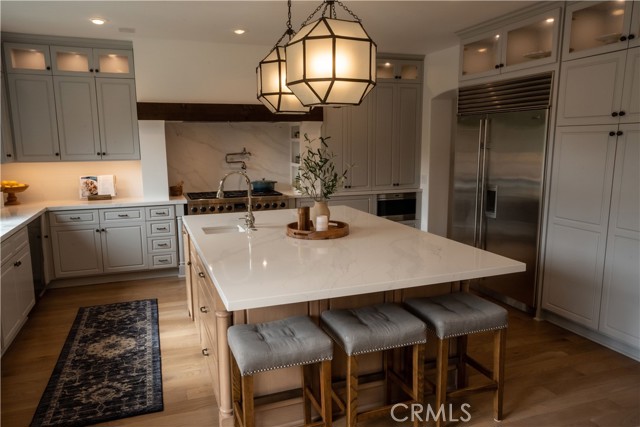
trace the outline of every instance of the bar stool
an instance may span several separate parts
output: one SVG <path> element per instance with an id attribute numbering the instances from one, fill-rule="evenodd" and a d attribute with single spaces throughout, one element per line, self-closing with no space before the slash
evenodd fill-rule
<path id="1" fill-rule="evenodd" d="M 261 372 L 295 366 L 302 366 L 302 384 L 305 427 L 318 426 L 331 427 L 331 361 L 333 354 L 333 342 L 308 316 L 296 316 L 281 320 L 257 324 L 243 324 L 231 326 L 228 330 L 228 344 L 231 350 L 232 380 L 232 399 L 236 426 L 251 427 L 255 426 L 253 375 Z M 312 364 L 320 364 L 320 397 L 319 402 L 313 394 L 310 383 L 310 370 Z M 310 403 L 320 414 L 323 421 L 311 423 Z"/>
<path id="2" fill-rule="evenodd" d="M 503 417 L 504 359 L 506 344 L 506 332 L 508 324 L 508 310 L 477 296 L 466 292 L 459 292 L 427 298 L 407 299 L 405 303 L 407 309 L 426 322 L 428 330 L 438 337 L 435 387 L 436 395 L 436 405 L 435 412 L 444 405 L 447 397 L 453 397 L 479 391 L 494 390 L 493 403 L 495 421 L 501 421 Z M 493 331 L 493 370 L 488 369 L 466 354 L 466 344 L 468 335 L 485 331 Z M 458 378 L 458 389 L 447 394 L 448 358 L 450 339 L 459 336 Z M 491 383 L 484 386 L 466 387 L 466 368 L 467 364 L 491 380 Z M 440 427 L 443 421 L 439 416 L 435 424 Z"/>
<path id="3" fill-rule="evenodd" d="M 422 404 L 423 387 L 424 357 L 426 338 L 426 325 L 420 320 L 398 305 L 389 303 L 354 309 L 337 309 L 325 311 L 321 314 L 321 320 L 326 331 L 347 354 L 346 407 L 347 427 L 355 427 L 358 422 L 381 416 L 389 415 L 393 405 L 387 404 L 385 406 L 358 413 L 358 364 L 356 356 L 361 354 L 389 350 L 396 348 L 412 346 L 413 356 L 412 386 L 407 386 L 392 368 L 391 354 L 385 354 L 384 368 L 388 400 L 389 380 L 397 381 L 411 399 L 402 403 L 410 407 L 414 404 Z M 414 420 L 417 427 L 419 420 Z"/>

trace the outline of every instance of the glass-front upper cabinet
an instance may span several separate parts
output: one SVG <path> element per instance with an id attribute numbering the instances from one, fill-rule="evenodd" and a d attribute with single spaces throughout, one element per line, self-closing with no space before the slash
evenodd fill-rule
<path id="1" fill-rule="evenodd" d="M 53 73 L 56 75 L 91 75 L 107 77 L 122 77 L 133 78 L 133 56 L 130 50 L 98 49 L 78 47 L 51 46 L 51 54 L 53 58 Z"/>
<path id="2" fill-rule="evenodd" d="M 377 81 L 384 81 L 393 80 L 398 82 L 411 83 L 422 83 L 422 69 L 423 65 L 422 61 L 401 59 L 381 58 L 383 57 L 377 59 Z"/>
<path id="3" fill-rule="evenodd" d="M 636 1 L 611 0 L 613 1 L 579 3 L 568 6 L 566 11 L 563 50 L 563 60 L 572 59 L 624 49 L 630 46 L 638 46 L 640 3 Z"/>
<path id="4" fill-rule="evenodd" d="M 18 43 L 3 43 L 6 68 L 6 72 L 11 73 L 42 74 L 51 74 L 51 63 L 49 45 L 26 44 Z"/>
<path id="5" fill-rule="evenodd" d="M 560 9 L 554 9 L 527 19 L 463 41 L 461 52 L 461 63 L 460 80 L 489 76 L 530 67 L 552 63 L 557 60 L 557 51 L 559 32 Z"/>

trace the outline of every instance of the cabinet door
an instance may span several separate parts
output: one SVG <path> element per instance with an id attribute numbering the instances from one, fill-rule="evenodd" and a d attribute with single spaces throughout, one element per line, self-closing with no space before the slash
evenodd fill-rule
<path id="1" fill-rule="evenodd" d="M 0 92 L 1 100 L 1 124 L 2 128 L 1 135 L 1 146 L 0 163 L 9 163 L 15 161 L 15 158 L 13 144 L 13 133 L 11 127 L 11 123 L 7 98 L 4 73 L 0 77 L 2 87 Z"/>
<path id="2" fill-rule="evenodd" d="M 31 309 L 35 304 L 35 296 L 33 276 L 31 256 L 27 245 L 18 254 L 14 263 L 15 269 L 15 276 L 16 294 L 17 298 L 16 302 L 21 318 L 26 319 Z"/>
<path id="3" fill-rule="evenodd" d="M 637 1 L 633 3 L 629 34 L 628 36 L 629 42 L 629 48 L 640 46 L 640 5 Z"/>
<path id="4" fill-rule="evenodd" d="M 102 49 L 93 49 L 94 63 L 96 73 L 103 77 L 128 78 L 134 78 L 133 50 Z"/>
<path id="5" fill-rule="evenodd" d="M 97 160 L 101 158 L 95 82 L 94 77 L 61 77 L 55 76 L 54 81 L 56 104 L 56 112 L 58 120 L 58 131 L 61 157 L 62 161 L 81 160 Z"/>
<path id="6" fill-rule="evenodd" d="M 346 206 L 365 212 L 369 213 L 373 213 L 373 208 L 372 197 L 376 196 L 364 195 L 358 196 L 354 195 L 345 197 L 339 196 L 331 198 L 328 203 L 329 206 L 337 206 L 342 205 Z"/>
<path id="7" fill-rule="evenodd" d="M 59 76 L 93 76 L 94 71 L 93 56 L 93 48 L 58 46 L 50 46 L 51 56 L 52 56 L 53 74 Z"/>
<path id="8" fill-rule="evenodd" d="M 135 160 L 140 159 L 139 137 L 137 119 L 137 105 L 134 80 L 128 79 L 96 78 L 97 93 L 101 148 L 104 160 Z"/>
<path id="9" fill-rule="evenodd" d="M 504 36 L 502 58 L 500 63 L 505 65 L 500 72 L 514 71 L 530 67 L 553 63 L 557 61 L 557 51 L 559 32 L 560 9 L 556 9 L 513 24 L 504 29 Z"/>
<path id="10" fill-rule="evenodd" d="M 21 74 L 10 74 L 8 78 L 9 91 L 16 155 L 18 161 L 28 162 L 33 161 L 54 161 L 60 159 L 55 107 L 55 102 L 52 76 Z"/>
<path id="11" fill-rule="evenodd" d="M 557 120 L 557 125 L 606 124 L 617 125 L 622 98 L 625 69 L 626 50 L 563 63 L 560 79 Z"/>
<path id="12" fill-rule="evenodd" d="M 640 349 L 640 270 L 637 263 L 640 258 L 640 185 L 640 125 L 620 125 L 621 134 L 618 138 L 607 245 L 603 287 L 600 326 L 602 332 Z"/>
<path id="13" fill-rule="evenodd" d="M 565 18 L 562 60 L 574 59 L 592 55 L 596 55 L 627 48 L 628 44 L 627 38 L 631 19 L 633 2 L 623 2 L 613 0 L 600 2 L 578 2 L 567 7 L 565 13 Z"/>
<path id="14" fill-rule="evenodd" d="M 421 93 L 421 86 L 407 86 L 397 86 L 397 101 L 395 105 L 395 118 L 397 139 L 395 141 L 395 147 L 393 159 L 393 174 L 396 187 L 417 188 L 419 180 L 420 126 L 421 113 L 419 108 Z"/>
<path id="15" fill-rule="evenodd" d="M 552 167 L 552 179 L 550 193 L 549 222 L 547 237 L 544 272 L 543 308 L 593 329 L 598 327 L 607 230 L 616 142 L 615 131 L 611 137 L 612 126 L 557 127 Z"/>
<path id="16" fill-rule="evenodd" d="M 123 225 L 105 227 L 101 233 L 104 268 L 104 273 L 139 270 L 148 268 L 146 245 L 146 227 L 144 223 L 139 224 Z"/>
<path id="17" fill-rule="evenodd" d="M 501 43 L 502 33 L 499 31 L 494 31 L 477 37 L 463 41 L 460 53 L 460 72 L 459 79 L 464 80 L 490 76 L 500 74 L 500 61 L 502 57 Z"/>
<path id="18" fill-rule="evenodd" d="M 423 74 L 423 62 L 421 61 L 404 60 L 385 58 L 377 58 L 377 82 L 392 81 L 399 83 L 421 83 Z"/>
<path id="19" fill-rule="evenodd" d="M 49 46 L 47 45 L 12 43 L 3 43 L 4 49 L 5 64 L 7 73 L 38 74 L 51 75 L 51 64 Z"/>
<path id="20" fill-rule="evenodd" d="M 52 227 L 51 232 L 55 275 L 59 278 L 79 276 L 84 276 L 100 274 L 103 270 L 102 255 L 102 249 L 100 235 L 100 230 L 97 226 L 75 227 Z"/>
<path id="21" fill-rule="evenodd" d="M 2 265 L 1 290 L 0 290 L 2 333 L 2 346 L 3 350 L 7 348 L 26 320 L 28 314 L 35 303 L 34 285 L 32 275 L 32 267 L 29 247 L 25 246 L 16 256 Z"/>
<path id="22" fill-rule="evenodd" d="M 348 190 L 364 190 L 370 188 L 369 168 L 371 155 L 370 150 L 369 137 L 370 133 L 369 124 L 369 110 L 371 103 L 371 98 L 367 96 L 359 106 L 345 107 L 346 111 L 346 139 L 347 143 L 343 146 L 343 163 L 336 172 L 341 173 L 348 168 L 347 177 L 344 188 Z"/>
<path id="23" fill-rule="evenodd" d="M 393 187 L 394 180 L 392 162 L 394 151 L 394 131 L 393 126 L 395 93 L 394 86 L 390 84 L 378 84 L 373 90 L 370 96 L 375 98 L 373 112 L 373 143 L 374 147 L 373 162 L 373 184 L 375 188 L 380 189 Z"/>
<path id="24" fill-rule="evenodd" d="M 620 118 L 620 123 L 635 123 L 640 122 L 640 47 L 627 50 L 625 71 L 624 86 L 620 110 L 620 114 L 625 113 Z M 640 3 L 636 6 L 640 9 Z"/>
<path id="25" fill-rule="evenodd" d="M 342 168 L 342 165 L 347 164 L 344 154 L 347 145 L 345 127 L 346 129 L 346 112 L 349 107 L 333 108 L 323 108 L 323 111 L 324 120 L 322 126 L 322 134 L 324 138 L 328 138 L 326 142 L 330 151 L 335 155 L 334 162 L 337 168 Z"/>

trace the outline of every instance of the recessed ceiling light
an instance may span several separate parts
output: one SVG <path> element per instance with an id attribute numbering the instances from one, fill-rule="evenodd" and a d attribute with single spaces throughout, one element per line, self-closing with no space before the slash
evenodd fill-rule
<path id="1" fill-rule="evenodd" d="M 236 33 L 234 34 L 241 35 L 245 33 L 245 30 L 241 29 L 237 29 L 232 32 Z"/>
<path id="2" fill-rule="evenodd" d="M 106 23 L 106 19 L 100 18 L 90 18 L 90 20 L 93 24 L 98 25 L 102 25 Z"/>

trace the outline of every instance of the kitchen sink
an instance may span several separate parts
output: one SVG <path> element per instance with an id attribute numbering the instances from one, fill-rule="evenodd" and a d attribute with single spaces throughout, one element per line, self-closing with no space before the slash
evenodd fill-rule
<path id="1" fill-rule="evenodd" d="M 234 226 L 223 226 L 203 227 L 202 229 L 205 234 L 215 234 L 236 233 L 241 233 L 246 232 L 246 229 L 240 225 L 236 225 Z"/>

